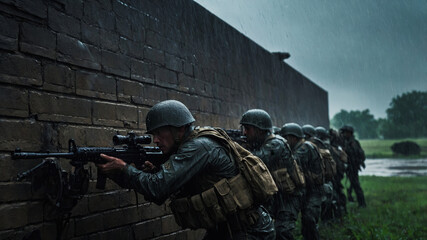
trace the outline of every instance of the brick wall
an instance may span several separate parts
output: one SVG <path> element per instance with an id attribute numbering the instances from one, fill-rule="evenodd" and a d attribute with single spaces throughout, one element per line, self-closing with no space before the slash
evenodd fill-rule
<path id="1" fill-rule="evenodd" d="M 269 112 L 275 125 L 280 126 L 287 122 L 329 126 L 327 93 L 291 67 L 284 63 L 194 2 L 187 0 L 172 1 L 162 0 L 0 0 L 0 169 L 0 239 L 21 239 L 26 234 L 36 229 L 40 230 L 43 239 L 55 239 L 57 216 L 52 206 L 48 204 L 42 192 L 33 192 L 29 182 L 18 182 L 14 180 L 17 174 L 36 165 L 41 160 L 11 160 L 10 152 L 19 147 L 26 151 L 66 151 L 69 138 L 73 138 L 79 146 L 112 146 L 111 136 L 118 133 L 123 134 L 130 130 L 142 135 L 145 127 L 145 116 L 150 107 L 161 100 L 176 99 L 187 105 L 194 115 L 199 125 L 206 125 L 237 128 L 241 114 L 251 108 L 262 108 Z M 108 181 L 106 191 L 96 190 L 92 180 L 88 192 L 75 207 L 64 233 L 65 239 L 198 239 L 203 232 L 182 230 L 176 225 L 167 206 L 146 202 L 143 198 Z M 62 161 L 63 169 L 70 169 L 69 163 Z"/>

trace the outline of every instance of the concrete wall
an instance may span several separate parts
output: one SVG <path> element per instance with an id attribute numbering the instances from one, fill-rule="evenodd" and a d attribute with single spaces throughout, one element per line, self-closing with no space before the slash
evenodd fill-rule
<path id="1" fill-rule="evenodd" d="M 54 239 L 56 232 L 55 220 L 58 216 L 41 192 L 32 192 L 30 182 L 18 182 L 14 180 L 17 174 L 37 164 L 42 160 L 12 160 L 10 154 L 16 147 L 29 151 L 66 151 L 69 137 L 75 139 L 78 146 L 112 146 L 111 136 L 118 133 L 123 134 L 130 130 L 142 135 L 145 127 L 145 115 L 150 107 L 161 100 L 176 99 L 186 104 L 193 113 L 199 125 L 206 125 L 237 128 L 241 114 L 251 108 L 262 108 L 271 114 L 275 125 L 280 126 L 287 122 L 329 126 L 327 93 L 292 68 L 192 1 L 140 0 L 0 0 L 0 199 L 0 239 L 21 239 L 27 233 L 39 228 L 43 239 Z M 87 195 L 83 197 L 73 211 L 65 232 L 65 239 L 176 239 L 197 239 L 201 232 L 181 230 L 176 224 L 166 205 L 159 206 L 145 201 L 141 195 L 137 198 L 133 192 L 121 189 L 109 180 L 105 191 L 96 190 L 92 181 Z M 65 170 L 71 168 L 64 159 L 61 164 Z M 92 167 L 93 177 L 97 170 Z"/>

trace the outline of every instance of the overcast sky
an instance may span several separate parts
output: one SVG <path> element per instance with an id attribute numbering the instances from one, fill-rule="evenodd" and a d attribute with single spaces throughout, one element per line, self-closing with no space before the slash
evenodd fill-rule
<path id="1" fill-rule="evenodd" d="M 360 110 L 369 109 L 375 118 L 386 117 L 386 110 L 393 97 L 412 90 L 427 91 L 427 0 L 264 0 L 195 0 L 201 5 L 270 52 L 281 51 L 289 52 L 291 56 L 286 62 L 328 92 L 329 98 L 329 112 L 330 118 L 342 109 L 348 110 Z"/>

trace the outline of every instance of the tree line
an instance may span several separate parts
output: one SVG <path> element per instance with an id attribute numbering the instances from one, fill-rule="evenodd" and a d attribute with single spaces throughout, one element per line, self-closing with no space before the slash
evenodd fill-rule
<path id="1" fill-rule="evenodd" d="M 427 137 L 427 91 L 413 91 L 398 95 L 392 99 L 388 109 L 386 111 L 386 118 L 381 118 L 375 119 L 368 109 L 362 110 L 350 111 L 342 110 L 338 113 L 334 115 L 330 122 L 332 128 L 338 129 L 344 125 L 350 125 L 354 127 L 358 138 L 363 139 L 371 139 L 380 138 L 389 139 L 412 138 L 416 138 Z"/>

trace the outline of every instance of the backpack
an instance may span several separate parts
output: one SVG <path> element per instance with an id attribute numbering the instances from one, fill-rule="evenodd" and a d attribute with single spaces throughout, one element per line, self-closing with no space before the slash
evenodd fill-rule
<path id="1" fill-rule="evenodd" d="M 216 140 L 229 150 L 229 152 L 234 158 L 241 173 L 251 189 L 255 202 L 260 203 L 265 202 L 278 191 L 278 189 L 267 167 L 262 160 L 232 140 L 225 131 L 219 128 L 203 128 L 196 128 L 189 137 L 199 137 L 203 136 L 212 138 Z"/>
<path id="2" fill-rule="evenodd" d="M 329 149 L 325 148 L 321 148 L 315 143 L 311 141 L 310 141 L 312 144 L 316 149 L 318 151 L 322 161 L 322 171 L 325 178 L 325 182 L 333 180 L 333 179 L 337 172 L 336 163 L 333 159 L 332 155 Z"/>

